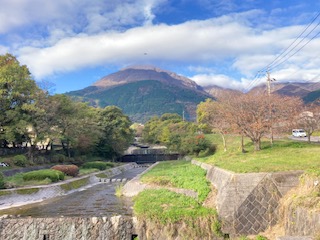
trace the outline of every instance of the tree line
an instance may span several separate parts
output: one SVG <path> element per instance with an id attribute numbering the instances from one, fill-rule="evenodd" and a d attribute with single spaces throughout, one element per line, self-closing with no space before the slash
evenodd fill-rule
<path id="1" fill-rule="evenodd" d="M 217 101 L 208 100 L 199 104 L 197 110 L 197 119 L 202 129 L 209 129 L 221 135 L 224 145 L 224 150 L 227 151 L 227 145 L 225 139 L 225 134 L 238 134 L 249 138 L 252 142 L 256 151 L 261 150 L 261 141 L 262 137 L 268 137 L 273 145 L 273 136 L 287 134 L 294 128 L 304 129 L 306 131 L 309 143 L 311 135 L 317 130 L 320 130 L 320 109 L 319 102 L 315 102 L 307 105 L 303 103 L 299 97 L 295 97 L 272 94 L 268 94 L 264 92 L 251 92 L 246 94 L 238 93 L 226 93 L 217 97 Z M 242 151 L 246 151 L 244 149 L 242 143 Z"/>
<path id="2" fill-rule="evenodd" d="M 27 66 L 21 65 L 17 59 L 10 54 L 0 55 L 0 148 L 7 148 L 9 147 L 20 148 L 28 145 L 28 157 L 32 161 L 36 149 L 40 147 L 48 151 L 54 150 L 54 146 L 59 144 L 67 156 L 78 154 L 82 155 L 87 154 L 91 154 L 101 156 L 107 158 L 114 158 L 119 155 L 129 146 L 133 139 L 133 132 L 130 128 L 131 122 L 127 116 L 126 117 L 118 107 L 112 106 L 105 107 L 104 109 L 94 108 L 85 103 L 72 101 L 70 98 L 62 94 L 50 95 L 47 90 L 40 89 L 32 78 Z"/>

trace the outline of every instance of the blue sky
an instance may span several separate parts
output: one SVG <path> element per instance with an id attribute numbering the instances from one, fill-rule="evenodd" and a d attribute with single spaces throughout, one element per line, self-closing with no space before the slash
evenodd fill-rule
<path id="1" fill-rule="evenodd" d="M 218 0 L 67 0 L 0 0 L 0 54 L 10 53 L 16 56 L 21 63 L 27 65 L 36 81 L 48 81 L 55 84 L 55 92 L 60 93 L 81 89 L 90 85 L 105 76 L 129 65 L 153 65 L 189 77 L 201 85 L 214 85 L 242 90 L 246 90 L 253 85 L 265 81 L 265 72 L 267 65 L 273 62 L 270 69 L 271 75 L 279 81 L 318 81 L 320 77 L 320 17 L 316 18 L 320 11 L 320 2 L 315 0 Z M 294 49 L 282 58 L 275 59 L 294 42 Z M 309 26 L 313 18 L 315 21 Z M 297 38 L 305 29 L 305 32 Z"/>

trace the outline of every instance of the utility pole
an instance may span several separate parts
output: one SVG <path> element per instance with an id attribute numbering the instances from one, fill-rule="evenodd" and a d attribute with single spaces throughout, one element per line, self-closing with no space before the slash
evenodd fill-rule
<path id="1" fill-rule="evenodd" d="M 273 119 L 272 112 L 271 95 L 271 82 L 276 81 L 274 78 L 271 79 L 269 70 L 267 70 L 267 90 L 269 101 L 269 109 L 270 125 L 270 142 L 272 146 L 273 144 Z"/>

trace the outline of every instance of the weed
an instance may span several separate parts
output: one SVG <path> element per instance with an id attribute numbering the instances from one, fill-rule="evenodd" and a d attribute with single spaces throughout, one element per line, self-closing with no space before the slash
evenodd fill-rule
<path id="1" fill-rule="evenodd" d="M 115 187 L 115 194 L 117 197 L 121 197 L 123 195 L 122 190 L 123 192 L 123 185 L 124 187 L 123 183 L 120 184 Z"/>
<path id="2" fill-rule="evenodd" d="M 89 180 L 89 177 L 85 178 L 77 180 L 67 183 L 61 185 L 61 188 L 65 190 L 65 191 L 69 191 L 75 189 L 77 189 L 88 184 Z"/>

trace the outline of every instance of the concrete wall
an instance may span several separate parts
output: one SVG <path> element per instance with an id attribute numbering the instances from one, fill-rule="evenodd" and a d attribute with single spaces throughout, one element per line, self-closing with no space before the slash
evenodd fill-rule
<path id="1" fill-rule="evenodd" d="M 111 217 L 71 218 L 30 218 L 8 219 L 0 219 L 0 236 L 1 240 L 13 240 L 17 239 L 22 240 L 130 240 L 135 233 L 135 218 L 119 216 L 115 216 Z"/>
<path id="2" fill-rule="evenodd" d="M 286 235 L 295 236 L 312 236 L 319 237 L 320 235 L 320 213 L 316 212 L 311 209 L 307 209 L 302 207 L 298 207 L 290 206 L 285 217 L 285 231 Z"/>
<path id="3" fill-rule="evenodd" d="M 293 171 L 277 173 L 255 173 L 239 174 L 228 171 L 203 163 L 194 160 L 191 162 L 207 170 L 207 178 L 213 185 L 217 189 L 216 206 L 211 206 L 217 208 L 218 213 L 223 223 L 223 232 L 228 233 L 232 236 L 239 235 L 244 235 L 257 234 L 265 230 L 270 226 L 275 225 L 279 217 L 279 200 L 292 188 L 298 185 L 299 181 L 299 176 L 304 172 L 300 171 Z"/>
<path id="4" fill-rule="evenodd" d="M 94 175 L 100 173 L 104 173 L 109 176 L 113 176 L 121 173 L 126 170 L 131 169 L 137 166 L 136 162 L 117 167 L 100 172 L 93 173 L 89 175 L 84 176 L 75 178 L 61 182 L 56 183 L 47 185 L 18 188 L 12 189 L 0 190 L 0 209 L 10 208 L 11 207 L 24 205 L 26 204 L 38 202 L 47 199 L 72 193 L 94 185 L 95 184 L 99 183 L 100 179 Z M 83 179 L 83 184 L 81 188 L 69 190 L 65 190 L 62 186 L 74 181 L 78 181 L 80 180 Z M 34 191 L 29 195 L 28 190 Z"/>

